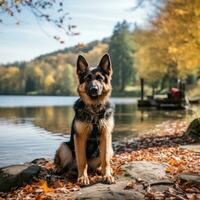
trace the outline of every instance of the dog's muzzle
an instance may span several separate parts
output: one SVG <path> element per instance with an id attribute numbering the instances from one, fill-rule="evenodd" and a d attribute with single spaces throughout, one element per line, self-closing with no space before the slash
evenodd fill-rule
<path id="1" fill-rule="evenodd" d="M 102 92 L 100 88 L 96 85 L 93 85 L 89 87 L 88 90 L 88 95 L 92 98 L 96 98 L 101 95 Z"/>

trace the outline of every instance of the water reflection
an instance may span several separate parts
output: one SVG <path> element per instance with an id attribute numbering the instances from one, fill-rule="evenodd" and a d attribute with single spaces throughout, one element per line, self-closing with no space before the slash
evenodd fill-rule
<path id="1" fill-rule="evenodd" d="M 0 117 L 1 119 L 5 119 L 13 123 L 19 123 L 23 124 L 28 122 L 32 122 L 35 126 L 46 129 L 48 131 L 52 133 L 60 133 L 64 134 L 69 133 L 69 129 L 72 117 L 73 117 L 73 111 L 72 107 L 67 106 L 65 107 L 38 107 L 24 108 L 26 107 L 20 108 L 1 108 L 0 111 Z"/>
<path id="2" fill-rule="evenodd" d="M 21 124 L 32 123 L 36 127 L 42 128 L 50 133 L 55 134 L 69 135 L 70 131 L 71 124 L 74 114 L 72 106 L 62 106 L 60 107 L 34 107 L 28 108 L 24 107 L 18 108 L 0 108 L 0 120 L 6 120 L 12 123 L 17 124 Z M 154 125 L 163 121 L 167 119 L 173 119 L 171 118 L 177 119 L 185 117 L 186 112 L 176 111 L 178 112 L 157 111 L 153 110 L 149 111 L 144 111 L 138 110 L 136 104 L 130 104 L 126 105 L 124 104 L 116 105 L 115 112 L 115 127 L 113 135 L 114 140 L 122 139 L 127 136 L 134 137 L 136 136 L 144 130 L 150 128 Z"/>
<path id="3" fill-rule="evenodd" d="M 69 139 L 69 136 L 71 124 L 74 114 L 72 106 L 64 106 L 56 107 L 52 106 L 46 107 L 35 107 L 30 107 L 4 108 L 0 108 L 0 167 L 6 165 L 29 161 L 39 157 L 47 157 L 52 158 L 57 147 L 61 142 Z M 113 136 L 113 140 L 124 140 L 127 138 L 133 138 L 154 127 L 154 125 L 170 119 L 182 119 L 188 116 L 187 112 L 175 111 L 172 112 L 151 110 L 152 111 L 144 111 L 138 110 L 136 104 L 124 104 L 116 104 L 115 121 L 115 126 Z M 200 113 L 196 110 L 196 116 Z"/>

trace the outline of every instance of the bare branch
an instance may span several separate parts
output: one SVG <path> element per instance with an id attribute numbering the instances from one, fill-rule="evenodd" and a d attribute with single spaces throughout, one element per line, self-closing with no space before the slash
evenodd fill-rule
<path id="1" fill-rule="evenodd" d="M 53 24 L 56 28 L 61 29 L 63 30 L 66 35 L 71 36 L 78 35 L 79 33 L 75 31 L 76 26 L 70 24 L 71 20 L 71 19 L 68 12 L 64 12 L 63 3 L 61 0 L 0 0 L 0 19 L 0 23 L 4 24 L 5 19 L 1 17 L 1 16 L 6 15 L 7 15 L 15 19 L 17 25 L 19 25 L 21 21 L 17 18 L 20 17 L 23 10 L 28 9 L 32 15 L 34 15 L 37 21 L 44 21 Z M 54 39 L 58 40 L 59 36 L 54 37 L 52 36 Z M 61 41 L 60 38 L 59 41 Z M 44 28 L 43 31 L 44 33 Z"/>
<path id="2" fill-rule="evenodd" d="M 146 0 L 138 0 L 136 6 L 132 7 L 131 10 L 132 11 L 138 10 L 137 9 L 142 7 L 145 1 Z"/>

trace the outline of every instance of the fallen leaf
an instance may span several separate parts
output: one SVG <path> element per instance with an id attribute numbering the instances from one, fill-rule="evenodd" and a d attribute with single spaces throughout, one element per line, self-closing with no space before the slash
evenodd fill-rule
<path id="1" fill-rule="evenodd" d="M 38 186 L 42 189 L 44 189 L 42 190 L 46 193 L 50 192 L 54 192 L 54 189 L 53 188 L 49 188 L 47 182 L 44 180 L 40 180 L 38 184 Z"/>
<path id="2" fill-rule="evenodd" d="M 136 182 L 134 181 L 129 181 L 125 187 L 124 189 L 129 190 L 130 189 L 134 189 Z"/>
<path id="3" fill-rule="evenodd" d="M 145 194 L 145 198 L 146 197 L 149 199 L 155 199 L 155 194 L 151 192 L 146 192 Z"/>
<path id="4" fill-rule="evenodd" d="M 65 183 L 64 182 L 60 180 L 56 180 L 53 185 L 54 188 L 60 188 L 64 187 Z"/>
<path id="5" fill-rule="evenodd" d="M 66 194 L 69 193 L 69 190 L 64 187 L 62 188 L 57 188 L 56 191 L 62 193 Z"/>
<path id="6" fill-rule="evenodd" d="M 195 195 L 197 194 L 193 194 L 189 196 L 188 199 L 189 200 L 199 200 L 199 198 Z"/>
<path id="7" fill-rule="evenodd" d="M 47 198 L 47 196 L 43 194 L 42 194 L 38 196 L 34 199 L 37 200 L 46 200 Z"/>
<path id="8" fill-rule="evenodd" d="M 175 158 L 174 160 L 173 158 L 169 160 L 168 163 L 173 166 L 178 166 L 179 164 L 179 163 Z"/>
<path id="9" fill-rule="evenodd" d="M 49 162 L 47 163 L 43 166 L 47 169 L 54 169 L 55 168 L 55 164 L 53 162 Z"/>
<path id="10" fill-rule="evenodd" d="M 24 187 L 24 191 L 27 193 L 29 193 L 33 192 L 33 187 L 31 185 L 27 185 Z"/>

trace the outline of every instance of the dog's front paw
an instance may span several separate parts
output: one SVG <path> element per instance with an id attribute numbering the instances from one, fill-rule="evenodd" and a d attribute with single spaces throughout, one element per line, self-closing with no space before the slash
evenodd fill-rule
<path id="1" fill-rule="evenodd" d="M 85 185 L 89 185 L 90 183 L 88 176 L 80 176 L 78 179 L 78 183 L 79 183 L 84 186 Z"/>
<path id="2" fill-rule="evenodd" d="M 115 180 L 113 176 L 111 175 L 106 175 L 104 176 L 103 177 L 103 182 L 107 184 L 111 184 L 115 183 Z"/>

